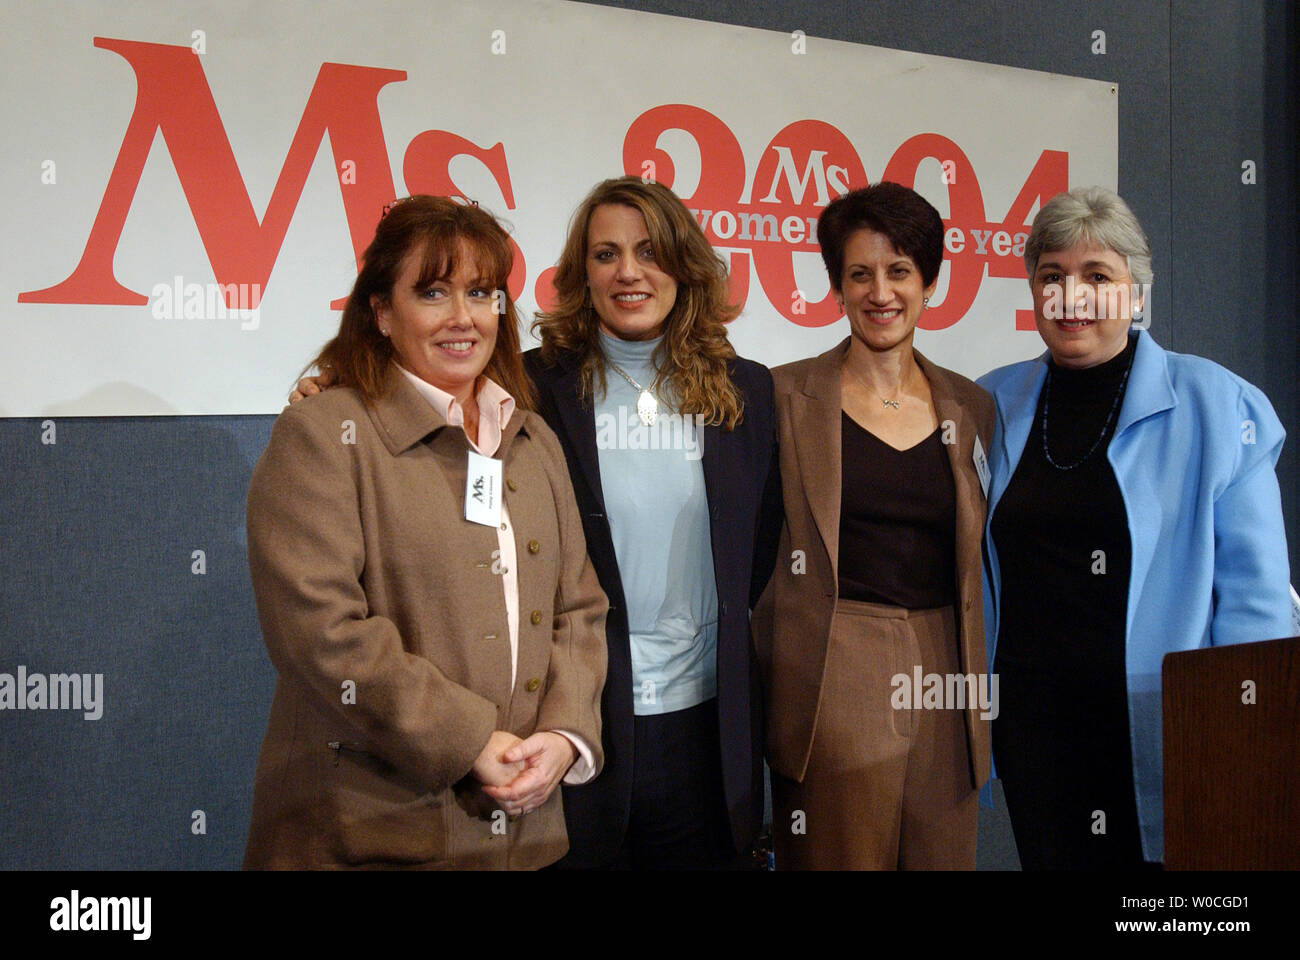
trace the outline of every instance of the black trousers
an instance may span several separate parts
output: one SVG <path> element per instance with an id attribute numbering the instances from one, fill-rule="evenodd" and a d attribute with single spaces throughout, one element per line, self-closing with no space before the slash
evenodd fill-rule
<path id="1" fill-rule="evenodd" d="M 749 865 L 748 858 L 737 855 L 733 848 L 723 792 L 716 699 L 711 699 L 696 706 L 664 714 L 635 717 L 633 787 L 628 829 L 616 858 L 606 868 L 620 870 L 711 870 L 740 869 Z"/>
<path id="2" fill-rule="evenodd" d="M 1023 870 L 1058 870 L 1140 871 L 1153 868 L 1143 858 L 1134 786 L 1128 723 L 1122 691 L 1109 710 L 1078 709 L 1066 695 L 1043 691 L 1037 696 L 1003 676 L 1002 712 L 992 725 L 994 750 Z"/>

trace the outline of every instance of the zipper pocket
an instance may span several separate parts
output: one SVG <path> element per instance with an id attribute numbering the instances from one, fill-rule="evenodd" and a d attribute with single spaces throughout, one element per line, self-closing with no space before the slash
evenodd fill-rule
<path id="1" fill-rule="evenodd" d="M 344 750 L 364 756 L 373 756 L 358 745 L 337 740 L 327 741 L 327 748 L 333 751 L 334 755 L 334 766 L 339 767 L 341 754 Z"/>

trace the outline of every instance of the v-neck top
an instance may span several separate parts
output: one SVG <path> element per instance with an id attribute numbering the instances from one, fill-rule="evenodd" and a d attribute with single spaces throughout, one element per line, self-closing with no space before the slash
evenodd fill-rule
<path id="1" fill-rule="evenodd" d="M 955 551 L 956 497 L 951 466 L 938 428 L 922 441 L 903 451 L 893 447 L 841 412 L 842 479 L 838 568 L 839 596 L 844 599 L 887 604 L 915 610 L 953 605 L 956 595 Z"/>

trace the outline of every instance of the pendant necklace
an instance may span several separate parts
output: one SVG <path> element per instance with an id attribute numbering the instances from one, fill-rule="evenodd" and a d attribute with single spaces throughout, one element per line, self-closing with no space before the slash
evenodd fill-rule
<path id="1" fill-rule="evenodd" d="M 849 363 L 845 363 L 845 367 L 853 377 L 878 399 L 881 400 L 883 406 L 887 408 L 900 409 L 901 398 L 903 390 L 903 384 L 901 381 L 899 387 L 894 399 L 885 399 L 871 387 L 866 382 Z"/>
<path id="2" fill-rule="evenodd" d="M 637 403 L 637 415 L 642 424 L 648 427 L 655 424 L 658 411 L 658 402 L 651 390 L 644 387 L 635 380 L 614 361 L 606 357 L 606 362 L 638 392 Z M 659 380 L 657 376 L 655 383 Z"/>

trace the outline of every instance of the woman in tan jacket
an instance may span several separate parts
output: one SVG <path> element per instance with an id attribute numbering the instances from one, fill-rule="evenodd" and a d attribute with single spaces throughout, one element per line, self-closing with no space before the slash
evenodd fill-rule
<path id="1" fill-rule="evenodd" d="M 980 545 L 986 507 L 981 477 L 995 422 L 991 397 L 968 379 L 931 363 L 913 349 L 915 327 L 938 283 L 944 227 L 939 213 L 914 190 L 884 182 L 837 197 L 821 214 L 817 230 L 833 291 L 850 322 L 851 336 L 824 354 L 774 369 L 775 404 L 785 518 L 776 568 L 752 620 L 766 696 L 768 758 L 772 772 L 776 868 L 974 869 L 978 789 L 988 777 L 990 714 L 983 630 Z"/>
<path id="2" fill-rule="evenodd" d="M 509 237 L 488 213 L 444 198 L 414 197 L 391 205 L 379 225 L 343 314 L 338 335 L 316 360 L 334 371 L 341 385 L 282 412 L 252 478 L 248 507 L 249 560 L 263 632 L 279 677 L 258 767 L 246 868 L 311 867 L 539 868 L 557 860 L 568 848 L 558 784 L 587 782 L 601 767 L 600 697 L 606 666 L 604 627 L 607 604 L 589 560 L 563 454 L 553 433 L 532 409 L 532 391 L 521 365 L 516 311 L 505 289 L 512 259 Z"/>

